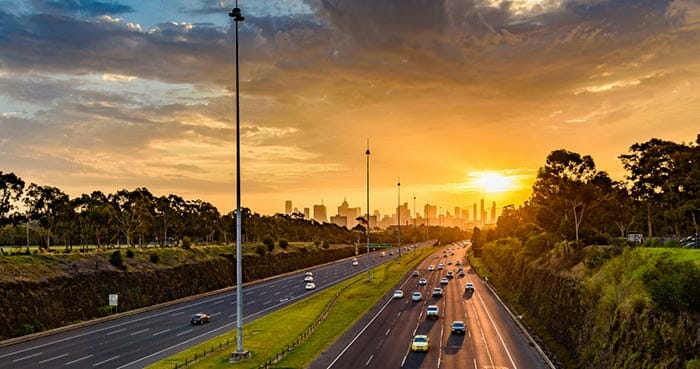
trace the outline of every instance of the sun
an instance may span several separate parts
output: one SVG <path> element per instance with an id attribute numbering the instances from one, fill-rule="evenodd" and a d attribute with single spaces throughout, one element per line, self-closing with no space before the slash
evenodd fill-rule
<path id="1" fill-rule="evenodd" d="M 513 179 L 495 172 L 481 172 L 479 173 L 475 173 L 473 181 L 474 185 L 487 193 L 499 193 L 511 191 L 516 187 Z"/>

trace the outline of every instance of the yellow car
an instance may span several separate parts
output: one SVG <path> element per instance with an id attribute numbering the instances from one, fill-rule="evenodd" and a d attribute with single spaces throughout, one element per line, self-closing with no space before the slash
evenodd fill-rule
<path id="1" fill-rule="evenodd" d="M 427 335 L 415 335 L 412 341 L 411 350 L 414 352 L 427 352 L 429 348 L 429 339 Z"/>

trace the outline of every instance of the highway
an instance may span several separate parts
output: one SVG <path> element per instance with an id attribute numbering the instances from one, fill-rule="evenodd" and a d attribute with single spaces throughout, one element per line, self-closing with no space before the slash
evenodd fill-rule
<path id="1" fill-rule="evenodd" d="M 140 368 L 202 342 L 234 329 L 236 325 L 236 303 L 235 288 L 227 291 L 204 297 L 192 299 L 136 314 L 127 314 L 115 319 L 9 345 L 8 341 L 0 342 L 0 361 L 3 369 L 86 368 Z M 280 309 L 294 302 L 358 274 L 366 272 L 367 255 L 359 255 L 359 266 L 352 266 L 350 259 L 306 270 L 313 272 L 317 288 L 308 292 L 304 287 L 304 270 L 257 283 L 246 284 L 243 288 L 243 308 L 244 322 L 248 322 Z M 190 315 L 201 312 L 211 315 L 211 323 L 194 326 L 190 325 Z M 379 252 L 372 252 L 369 258 L 372 267 L 392 259 L 397 255 L 381 257 Z"/>
<path id="2" fill-rule="evenodd" d="M 419 267 L 419 277 L 407 276 L 399 286 L 404 292 L 403 299 L 394 299 L 390 290 L 383 302 L 332 345 L 310 365 L 309 369 L 392 368 L 465 368 L 486 369 L 499 368 L 522 369 L 547 368 L 546 364 L 517 327 L 508 313 L 468 265 L 464 265 L 465 276 L 458 278 L 456 262 L 466 263 L 466 250 L 452 244 L 453 254 L 439 252 L 425 260 Z M 429 352 L 411 352 L 411 340 L 415 334 L 428 335 L 430 344 Z M 455 319 L 466 322 L 466 335 L 451 335 L 451 324 Z M 426 320 L 426 309 L 428 305 L 438 305 L 440 317 L 436 320 Z M 453 270 L 456 276 L 446 285 L 441 285 L 440 280 L 448 270 Z M 422 291 L 423 299 L 417 302 L 410 300 L 413 291 Z M 442 287 L 444 291 L 443 297 L 432 297 L 433 287 Z M 467 293 L 464 286 L 468 282 L 474 283 L 475 291 Z M 421 276 L 428 281 L 423 287 L 417 283 Z M 446 264 L 443 270 L 436 269 L 439 263 Z M 435 267 L 435 271 L 427 271 L 430 263 Z"/>

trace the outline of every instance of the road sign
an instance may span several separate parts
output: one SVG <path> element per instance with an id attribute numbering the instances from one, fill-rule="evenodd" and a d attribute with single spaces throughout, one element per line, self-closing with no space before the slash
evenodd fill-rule
<path id="1" fill-rule="evenodd" d="M 118 304 L 118 295 L 116 294 L 109 294 L 109 306 L 117 306 Z"/>

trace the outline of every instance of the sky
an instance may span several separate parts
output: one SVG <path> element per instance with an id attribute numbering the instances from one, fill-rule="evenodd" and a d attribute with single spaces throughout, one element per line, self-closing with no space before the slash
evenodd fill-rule
<path id="1" fill-rule="evenodd" d="M 618 156 L 627 152 L 632 144 L 654 138 L 691 143 L 700 131 L 700 3 L 696 0 L 508 0 L 239 0 L 244 20 L 239 26 L 241 177 L 241 205 L 263 215 L 284 212 L 284 200 L 291 200 L 298 210 L 324 202 L 330 212 L 344 200 L 366 210 L 367 147 L 369 143 L 370 210 L 393 214 L 399 201 L 421 213 L 426 202 L 450 213 L 455 206 L 469 207 L 483 198 L 500 206 L 526 202 L 537 171 L 552 150 L 563 149 L 594 157 L 597 167 L 619 180 L 625 175 Z M 24 0 L 0 0 L 0 172 L 13 172 L 27 182 L 58 187 L 72 197 L 98 190 L 108 193 L 145 186 L 156 196 L 172 194 L 210 202 L 223 213 L 235 209 L 235 27 L 229 16 L 234 1 L 182 0 Z"/>

